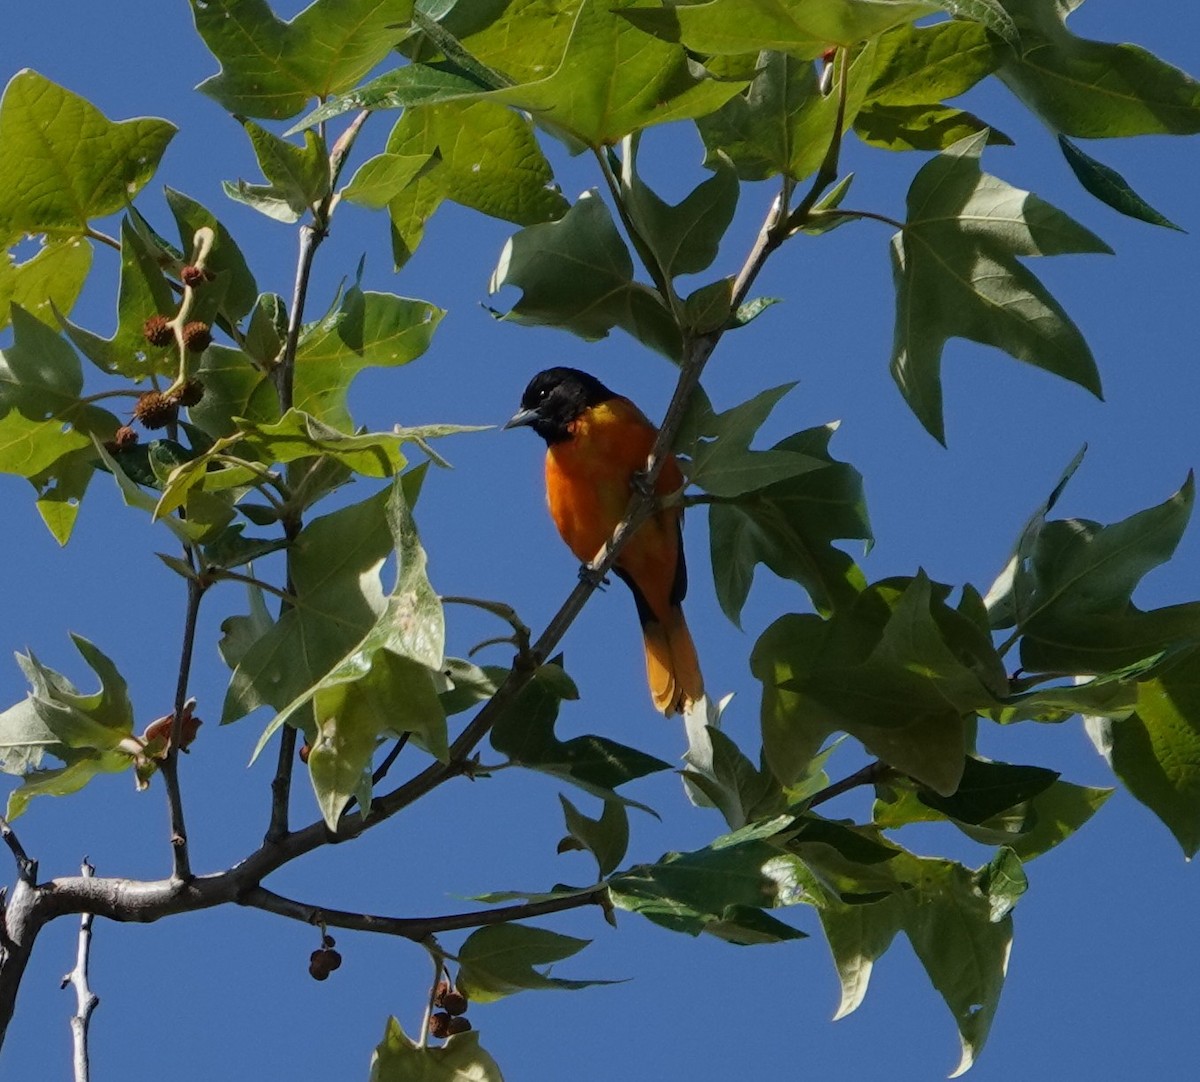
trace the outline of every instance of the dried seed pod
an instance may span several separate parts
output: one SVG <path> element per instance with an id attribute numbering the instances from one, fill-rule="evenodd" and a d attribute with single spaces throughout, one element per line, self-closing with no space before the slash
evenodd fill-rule
<path id="1" fill-rule="evenodd" d="M 150 344 L 157 347 L 164 347 L 170 345 L 174 340 L 174 333 L 170 321 L 164 316 L 156 314 L 146 318 L 143 327 L 144 335 Z"/>
<path id="2" fill-rule="evenodd" d="M 187 351 L 196 353 L 203 352 L 212 342 L 211 328 L 206 322 L 198 321 L 191 321 L 184 325 L 182 332 L 184 346 Z"/>
<path id="3" fill-rule="evenodd" d="M 206 281 L 208 276 L 204 270 L 197 266 L 188 264 L 182 268 L 180 274 L 181 280 L 185 286 L 194 288 Z"/>
<path id="4" fill-rule="evenodd" d="M 176 420 L 178 413 L 178 406 L 172 399 L 158 391 L 148 391 L 141 394 L 137 400 L 133 412 L 133 417 L 148 429 L 162 428 Z"/>

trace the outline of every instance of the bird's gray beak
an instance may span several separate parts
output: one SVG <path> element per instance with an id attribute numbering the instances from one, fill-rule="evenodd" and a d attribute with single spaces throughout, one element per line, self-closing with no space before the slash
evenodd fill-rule
<path id="1" fill-rule="evenodd" d="M 531 426 L 540 418 L 536 409 L 522 409 L 506 422 L 503 426 L 504 430 L 525 426 Z"/>

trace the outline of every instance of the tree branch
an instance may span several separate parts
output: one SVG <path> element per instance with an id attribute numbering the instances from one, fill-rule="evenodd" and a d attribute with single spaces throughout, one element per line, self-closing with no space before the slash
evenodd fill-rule
<path id="1" fill-rule="evenodd" d="M 419 941 L 435 933 L 499 924 L 599 904 L 607 886 L 600 885 L 588 890 L 561 897 L 446 915 L 426 917 L 390 917 L 324 908 L 286 898 L 262 887 L 254 888 L 238 900 L 244 906 L 260 909 L 316 926 L 326 926 L 394 936 Z"/>
<path id="2" fill-rule="evenodd" d="M 192 876 L 182 798 L 178 774 L 178 757 L 182 739 L 182 731 L 195 638 L 199 606 L 206 587 L 197 579 L 187 579 L 187 606 L 174 704 L 170 742 L 160 768 L 167 792 L 170 821 L 173 869 L 175 879 L 186 880 Z M 188 549 L 189 562 L 195 564 Z"/>
<path id="3" fill-rule="evenodd" d="M 76 1013 L 71 1020 L 73 1043 L 73 1070 L 74 1082 L 89 1082 L 90 1074 L 88 1035 L 91 1015 L 99 1004 L 99 998 L 90 988 L 88 974 L 93 917 L 92 913 L 86 912 L 81 915 L 77 947 L 76 962 L 73 970 L 63 977 L 61 987 L 74 986 L 77 1003 Z M 80 871 L 85 878 L 94 877 L 94 869 L 85 858 Z"/>

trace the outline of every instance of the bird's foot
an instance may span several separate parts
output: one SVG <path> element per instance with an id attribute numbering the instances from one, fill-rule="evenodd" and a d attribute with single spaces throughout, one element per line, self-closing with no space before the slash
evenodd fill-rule
<path id="1" fill-rule="evenodd" d="M 595 589 L 603 589 L 611 584 L 609 580 L 606 576 L 600 574 L 588 564 L 582 564 L 579 569 L 578 576 L 581 581 L 589 585 Z"/>

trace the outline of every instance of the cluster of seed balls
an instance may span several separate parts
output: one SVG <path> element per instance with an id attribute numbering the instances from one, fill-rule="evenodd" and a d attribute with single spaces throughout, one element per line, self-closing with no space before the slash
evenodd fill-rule
<path id="1" fill-rule="evenodd" d="M 180 407 L 192 407 L 200 402 L 204 393 L 204 384 L 193 376 L 169 394 L 151 389 L 139 395 L 133 410 L 133 420 L 149 430 L 162 428 L 176 421 Z M 155 314 L 146 319 L 142 329 L 149 344 L 160 348 L 171 345 L 175 340 L 175 332 L 171 322 L 165 316 Z M 185 350 L 191 353 L 202 353 L 212 342 L 211 326 L 207 323 L 198 320 L 186 323 L 180 331 Z M 118 428 L 111 443 L 113 449 L 120 450 L 133 446 L 138 442 L 138 433 L 130 424 Z"/>
<path id="2" fill-rule="evenodd" d="M 442 1008 L 430 1016 L 429 1032 L 432 1037 L 442 1039 L 470 1030 L 473 1026 L 465 1016 L 468 1006 L 468 1000 L 466 996 L 446 980 L 442 980 L 436 988 L 433 1002 L 435 1007 Z"/>
<path id="3" fill-rule="evenodd" d="M 314 979 L 320 981 L 326 980 L 330 974 L 342 965 L 342 956 L 335 948 L 335 941 L 333 937 L 326 934 L 322 936 L 322 946 L 310 954 L 309 973 Z"/>

